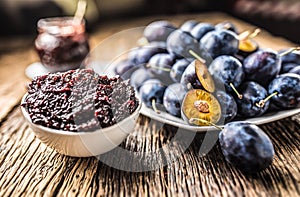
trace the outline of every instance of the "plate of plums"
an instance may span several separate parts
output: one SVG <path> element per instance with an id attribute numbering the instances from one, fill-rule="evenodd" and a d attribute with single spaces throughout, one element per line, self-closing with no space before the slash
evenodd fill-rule
<path id="1" fill-rule="evenodd" d="M 227 21 L 215 25 L 193 20 L 188 20 L 178 27 L 167 21 L 155 21 L 144 28 L 131 31 L 124 31 L 100 43 L 98 47 L 101 51 L 94 49 L 94 53 L 101 59 L 100 63 L 92 60 L 87 66 L 94 69 L 80 69 L 59 73 L 50 73 L 33 79 L 29 85 L 28 92 L 22 99 L 22 111 L 25 118 L 39 139 L 62 154 L 80 157 L 99 155 L 116 147 L 134 130 L 136 120 L 139 113 L 164 123 L 192 131 L 199 132 L 205 132 L 211 129 L 220 129 L 219 140 L 222 151 L 227 161 L 246 172 L 252 173 L 265 169 L 272 161 L 275 153 L 271 140 L 257 125 L 277 120 L 300 113 L 300 47 L 295 47 L 277 51 L 270 49 L 260 48 L 259 44 L 253 40 L 260 33 L 259 29 L 238 33 L 236 26 Z M 113 48 L 121 52 L 125 50 L 130 51 L 108 65 L 105 58 L 110 59 L 109 55 L 113 54 Z M 123 39 L 129 36 L 136 38 L 138 45 L 132 48 L 132 39 Z M 121 43 L 116 40 L 120 38 Z"/>
<path id="2" fill-rule="evenodd" d="M 141 45 L 130 50 L 126 57 L 114 64 L 110 70 L 125 80 L 129 79 L 131 84 L 135 89 L 140 99 L 143 103 L 141 113 L 153 119 L 178 127 L 197 132 L 202 132 L 217 126 L 222 126 L 229 122 L 242 121 L 258 125 L 277 120 L 300 113 L 300 47 L 295 47 L 276 51 L 269 48 L 261 48 L 254 38 L 259 34 L 260 29 L 239 33 L 233 23 L 227 21 L 213 25 L 213 24 L 191 20 L 184 22 L 179 28 L 167 21 L 155 21 L 143 28 L 142 38 L 137 42 Z"/>

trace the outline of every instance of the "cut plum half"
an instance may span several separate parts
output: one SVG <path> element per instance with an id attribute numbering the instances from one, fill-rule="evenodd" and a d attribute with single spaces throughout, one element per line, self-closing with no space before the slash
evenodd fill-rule
<path id="1" fill-rule="evenodd" d="M 240 42 L 239 43 L 239 50 L 238 54 L 243 55 L 241 56 L 245 57 L 252 53 L 257 51 L 259 48 L 258 44 L 253 40 L 251 39 L 254 38 L 262 31 L 258 28 L 251 33 L 250 31 L 246 31 L 240 34 L 239 35 Z"/>
<path id="2" fill-rule="evenodd" d="M 210 93 L 200 89 L 194 89 L 187 92 L 183 101 L 181 110 L 181 114 L 184 120 L 188 122 L 189 124 L 201 126 L 207 126 L 216 124 L 220 119 L 221 115 L 221 108 L 219 103 L 217 99 Z"/>
<path id="3" fill-rule="evenodd" d="M 196 74 L 204 89 L 208 91 L 209 92 L 214 92 L 215 90 L 215 86 L 214 81 L 208 70 L 206 65 L 202 62 L 198 60 L 195 60 L 195 68 Z"/>
<path id="4" fill-rule="evenodd" d="M 255 41 L 251 40 L 247 39 L 249 40 L 244 40 L 239 43 L 239 50 L 245 52 L 250 53 L 254 52 L 258 50 L 258 45 Z"/>

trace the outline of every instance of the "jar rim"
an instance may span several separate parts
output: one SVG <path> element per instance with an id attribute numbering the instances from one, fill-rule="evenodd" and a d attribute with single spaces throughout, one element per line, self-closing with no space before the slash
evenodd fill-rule
<path id="1" fill-rule="evenodd" d="M 80 23 L 78 23 L 74 21 L 74 17 L 69 16 L 66 16 L 62 17 L 53 17 L 43 18 L 39 19 L 37 23 L 38 31 L 41 32 L 45 32 L 56 35 L 59 34 L 64 35 L 68 35 L 76 33 L 83 33 L 85 30 L 85 22 L 84 18 Z"/>

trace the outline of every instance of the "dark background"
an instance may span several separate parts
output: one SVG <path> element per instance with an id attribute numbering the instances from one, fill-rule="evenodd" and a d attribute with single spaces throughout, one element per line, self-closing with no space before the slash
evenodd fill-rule
<path id="1" fill-rule="evenodd" d="M 96 6 L 99 11 L 99 16 L 88 21 L 88 30 L 91 31 L 99 24 L 104 21 L 109 21 L 122 20 L 126 18 L 154 15 L 169 15 L 189 13 L 197 13 L 213 11 L 219 11 L 224 12 L 251 23 L 255 25 L 266 29 L 275 35 L 281 36 L 300 44 L 300 0 L 140 0 L 139 4 L 133 2 L 132 5 L 122 7 L 122 0 L 116 0 L 106 1 L 106 3 L 117 4 L 119 10 L 114 10 L 114 6 L 110 6 L 110 9 L 105 9 L 105 4 L 101 4 L 101 0 L 92 0 L 96 2 Z M 60 16 L 66 14 L 65 10 L 53 1 L 45 0 L 33 1 L 27 4 L 25 0 L 11 0 L 19 3 L 21 5 L 9 6 L 3 0 L 0 3 L 0 34 L 1 38 L 5 38 L 18 35 L 35 36 L 36 32 L 36 23 L 39 18 L 51 16 Z"/>

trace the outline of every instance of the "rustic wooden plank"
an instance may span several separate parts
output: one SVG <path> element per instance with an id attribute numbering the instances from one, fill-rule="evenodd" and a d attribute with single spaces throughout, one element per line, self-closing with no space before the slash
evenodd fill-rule
<path id="1" fill-rule="evenodd" d="M 0 112 L 0 122 L 2 122 L 9 112 L 17 105 L 18 105 L 21 99 L 22 95 L 24 95 L 26 91 L 26 84 L 29 82 L 24 73 L 25 68 L 31 63 L 35 61 L 37 57 L 35 53 L 32 49 L 28 50 L 18 51 L 17 52 L 0 55 L 0 107 L 1 105 Z"/>
<path id="2" fill-rule="evenodd" d="M 205 156 L 199 155 L 199 150 L 204 134 L 197 134 L 191 146 L 186 150 L 183 140 L 173 141 L 177 129 L 160 123 L 141 116 L 136 127 L 136 131 L 127 138 L 121 146 L 122 148 L 136 153 L 135 158 L 141 158 L 137 161 L 125 159 L 121 151 L 114 151 L 118 165 L 149 166 L 155 168 L 157 164 L 168 159 L 174 159 L 174 155 L 178 157 L 168 165 L 146 172 L 128 172 L 115 169 L 101 162 L 96 158 L 74 158 L 60 155 L 40 142 L 26 124 L 17 106 L 25 90 L 26 80 L 24 70 L 28 64 L 37 60 L 34 50 L 28 50 L 8 54 L 0 56 L 0 137 L 0 196 L 134 196 L 166 196 L 213 196 L 300 196 L 300 151 L 299 147 L 300 143 L 300 117 L 296 116 L 261 126 L 271 138 L 274 144 L 276 155 L 272 166 L 259 174 L 251 176 L 243 174 L 225 162 L 218 144 Z M 111 24 L 104 24 L 100 26 L 98 33 L 90 35 L 92 46 L 96 46 L 99 41 L 123 29 L 144 25 L 154 20 L 152 17 Z M 163 19 L 170 19 L 178 25 L 186 19 L 196 18 L 200 20 L 216 23 L 225 20 L 230 20 L 237 24 L 240 30 L 253 29 L 254 27 L 222 14 L 202 14 L 204 15 L 166 16 L 157 17 Z M 293 44 L 283 39 L 273 37 L 264 31 L 256 40 L 264 46 L 268 46 L 277 49 L 293 46 Z M 157 157 L 147 160 L 148 153 L 158 151 Z M 160 149 L 171 143 L 172 149 Z M 107 161 L 111 158 L 107 156 Z"/>
<path id="3" fill-rule="evenodd" d="M 238 195 L 252 196 L 256 195 L 267 196 L 287 195 L 291 196 L 300 195 L 299 186 L 300 176 L 299 172 L 300 168 L 298 164 L 300 157 L 299 151 L 300 139 L 300 125 L 290 118 L 264 125 L 260 128 L 266 131 L 274 143 L 276 155 L 272 166 L 257 175 L 249 176 L 243 174 L 225 162 L 218 145 L 213 148 L 206 156 L 199 155 L 198 151 L 204 136 L 203 134 L 197 134 L 191 146 L 184 153 L 180 141 L 174 147 L 180 157 L 169 165 L 150 172 L 127 172 L 114 169 L 100 162 L 95 158 L 74 158 L 63 156 L 59 154 L 42 144 L 34 136 L 28 127 L 17 108 L 4 123 L 1 127 L 0 180 L 0 196 L 25 196 L 31 194 L 37 196 L 45 195 L 70 196 L 134 195 L 138 194 L 142 196 L 150 194 L 155 195 L 174 195 L 178 196 L 195 195 L 240 196 Z M 154 151 L 169 143 L 175 135 L 173 127 L 165 126 L 159 130 L 154 130 L 153 127 L 160 127 L 160 123 L 152 121 L 145 117 L 140 117 L 135 133 L 129 136 L 123 144 L 124 148 L 145 154 L 150 151 Z M 118 154 L 120 162 L 132 162 Z M 164 157 L 168 157 L 169 151 L 164 151 Z M 152 141 L 152 146 L 149 145 L 146 141 Z M 141 140 L 144 145 L 140 147 Z"/>

